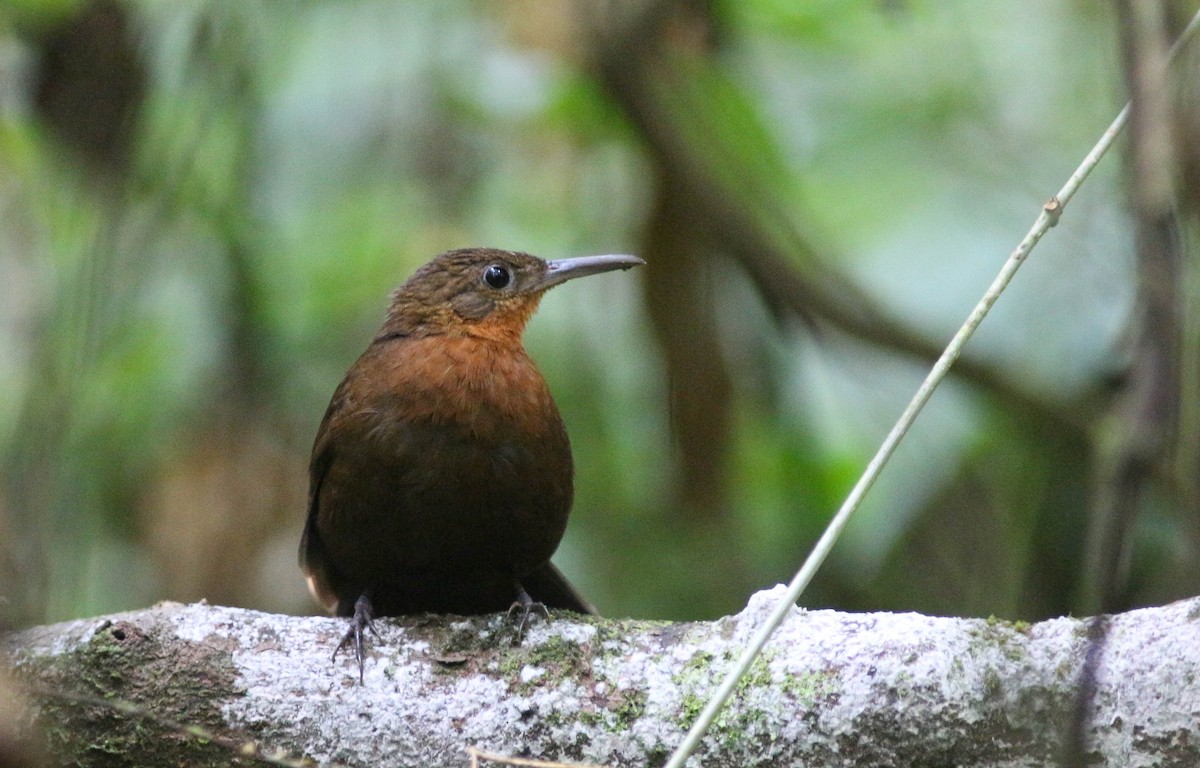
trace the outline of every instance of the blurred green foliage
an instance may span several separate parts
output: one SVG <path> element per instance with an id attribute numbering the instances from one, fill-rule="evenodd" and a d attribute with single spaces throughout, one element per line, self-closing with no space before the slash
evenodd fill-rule
<path id="1" fill-rule="evenodd" d="M 0 615 L 13 622 L 67 618 L 142 605 L 151 600 L 208 598 L 277 610 L 312 611 L 293 557 L 304 515 L 306 452 L 332 390 L 380 321 L 389 290 L 429 257 L 452 246 L 493 245 L 550 256 L 639 251 L 656 183 L 640 139 L 588 66 L 588 17 L 566 2 L 41 2 L 26 1 L 0 11 L 0 577 Z M 1107 8 L 1064 0 L 1030 5 L 1006 0 L 859 3 L 750 0 L 716 6 L 721 43 L 712 57 L 680 60 L 675 90 L 658 94 L 684 120 L 686 141 L 735 197 L 817 244 L 829 266 L 932 345 L 948 338 L 1041 207 L 1116 113 L 1124 97 Z M 789 579 L 922 375 L 918 359 L 805 322 L 776 321 L 738 268 L 715 260 L 705 268 L 736 411 L 723 524 L 692 523 L 671 489 L 677 458 L 663 365 L 633 272 L 551 292 L 526 336 L 567 419 L 577 459 L 577 503 L 558 561 L 607 615 L 700 618 L 738 609 L 751 590 Z M 1122 209 L 1118 158 L 1108 159 L 972 343 L 973 355 L 1080 426 L 1075 435 L 1056 434 L 961 380 L 939 393 L 806 598 L 808 604 L 1033 618 L 1073 607 L 1090 493 L 1089 400 L 1123 364 L 1118 345 L 1134 299 L 1129 230 Z M 99 148 L 73 140 L 62 122 L 90 115 L 87 95 L 57 118 L 44 109 L 47 52 L 71 24 L 133 52 L 139 65 L 125 137 Z M 1168 505 L 1146 519 L 1138 563 L 1166 563 L 1139 583 L 1146 600 L 1189 591 L 1196 558 L 1172 536 L 1181 524 Z"/>

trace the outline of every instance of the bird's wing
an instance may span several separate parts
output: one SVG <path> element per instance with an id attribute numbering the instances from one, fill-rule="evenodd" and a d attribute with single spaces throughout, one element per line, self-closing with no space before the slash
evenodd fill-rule
<path id="1" fill-rule="evenodd" d="M 343 380 L 335 392 L 319 427 L 313 450 L 309 471 L 310 478 L 307 517 L 299 548 L 299 560 L 301 569 L 305 572 L 309 589 L 317 600 L 331 612 L 338 607 L 338 597 L 331 582 L 330 565 L 328 555 L 317 528 L 321 484 L 334 458 L 334 446 L 327 427 L 333 415 L 342 407 L 348 378 Z"/>

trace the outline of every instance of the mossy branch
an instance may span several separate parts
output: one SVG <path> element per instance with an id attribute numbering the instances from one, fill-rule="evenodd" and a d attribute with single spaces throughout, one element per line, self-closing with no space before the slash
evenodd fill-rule
<path id="1" fill-rule="evenodd" d="M 0 653 L 27 687 L 43 740 L 59 762 L 83 765 L 230 764 L 232 745 L 253 744 L 258 753 L 349 765 L 467 766 L 475 753 L 609 766 L 660 766 L 783 590 L 758 593 L 743 613 L 712 622 L 682 623 L 615 621 L 558 613 L 534 626 L 518 647 L 503 616 L 457 619 L 433 616 L 383 620 L 360 687 L 351 661 L 329 658 L 344 629 L 342 619 L 288 617 L 207 605 L 163 604 L 144 611 L 30 629 L 0 639 Z M 771 641 L 697 753 L 702 765 L 1025 765 L 1054 763 L 1071 716 L 1092 621 L 1064 618 L 1032 625 L 902 614 L 853 614 L 795 609 Z M 1200 599 L 1111 617 L 1085 732 L 1087 749 L 1104 764 L 1200 765 Z"/>

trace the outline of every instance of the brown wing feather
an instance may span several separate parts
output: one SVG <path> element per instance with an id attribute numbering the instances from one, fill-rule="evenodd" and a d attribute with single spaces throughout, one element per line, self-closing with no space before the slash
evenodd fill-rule
<path id="1" fill-rule="evenodd" d="M 341 408 L 349 375 L 339 385 L 334 394 L 318 429 L 310 462 L 309 475 L 308 513 L 299 548 L 299 564 L 306 576 L 308 588 L 318 602 L 331 612 L 337 609 L 339 600 L 333 584 L 328 554 L 317 528 L 321 484 L 334 458 L 334 446 L 327 428 L 334 414 Z"/>

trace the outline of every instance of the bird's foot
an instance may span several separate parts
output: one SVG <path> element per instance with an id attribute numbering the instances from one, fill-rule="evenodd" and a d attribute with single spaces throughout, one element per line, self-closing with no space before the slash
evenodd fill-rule
<path id="1" fill-rule="evenodd" d="M 543 603 L 534 601 L 529 595 L 524 588 L 518 585 L 516 598 L 508 610 L 508 619 L 513 620 L 515 615 L 519 614 L 520 619 L 516 623 L 517 630 L 514 638 L 513 645 L 519 645 L 522 641 L 525 633 L 530 623 L 531 616 L 536 613 L 541 614 L 545 619 L 549 620 L 549 611 Z"/>
<path id="2" fill-rule="evenodd" d="M 364 637 L 367 630 L 375 636 L 377 640 L 381 640 L 373 621 L 373 606 L 368 596 L 364 593 L 356 600 L 350 627 L 337 646 L 333 654 L 333 661 L 344 647 L 353 645 L 359 671 L 360 685 L 364 683 Z"/>

